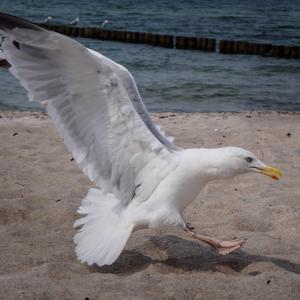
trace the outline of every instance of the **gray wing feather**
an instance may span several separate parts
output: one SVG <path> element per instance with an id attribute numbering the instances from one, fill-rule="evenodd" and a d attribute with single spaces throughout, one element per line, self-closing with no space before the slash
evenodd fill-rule
<path id="1" fill-rule="evenodd" d="M 143 102 L 135 82 L 134 78 L 130 72 L 123 66 L 118 64 L 97 52 L 91 49 L 88 50 L 100 60 L 105 60 L 111 63 L 111 64 L 114 69 L 118 74 L 122 80 L 127 91 L 131 101 L 137 112 L 147 127 L 158 140 L 170 150 L 179 150 L 180 148 L 175 145 L 164 133 L 161 129 L 154 124 L 150 117 L 146 107 Z"/>
<path id="2" fill-rule="evenodd" d="M 11 65 L 10 71 L 28 91 L 28 96 L 30 100 L 46 104 L 47 110 L 68 148 L 84 173 L 106 193 L 113 193 L 115 197 L 124 203 L 131 201 L 135 192 L 134 200 L 143 201 L 147 200 L 159 184 L 178 164 L 176 151 L 172 151 L 164 137 L 157 133 L 142 103 L 134 82 L 129 72 L 124 68 L 101 56 L 97 57 L 81 44 L 60 34 L 36 28 L 36 26 L 14 17 L 9 17 L 4 14 L 0 14 L 0 33 L 6 37 L 2 44 L 5 57 Z"/>

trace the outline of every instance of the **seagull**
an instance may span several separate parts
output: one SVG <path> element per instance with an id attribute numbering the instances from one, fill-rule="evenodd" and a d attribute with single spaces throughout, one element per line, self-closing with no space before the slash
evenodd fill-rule
<path id="1" fill-rule="evenodd" d="M 101 26 L 100 24 L 101 28 L 103 28 L 110 22 L 108 20 L 104 20 L 101 24 Z"/>
<path id="2" fill-rule="evenodd" d="M 73 224 L 78 230 L 74 238 L 76 255 L 81 262 L 100 266 L 112 264 L 120 255 L 133 231 L 148 228 L 155 228 L 165 225 L 177 226 L 183 229 L 189 237 L 204 242 L 223 255 L 228 254 L 242 246 L 245 240 L 225 241 L 199 234 L 184 220 L 183 211 L 198 195 L 203 187 L 212 180 L 229 178 L 244 173 L 263 174 L 277 180 L 283 175 L 279 169 L 264 164 L 252 153 L 239 147 L 185 149 L 178 147 L 152 122 L 139 94 L 134 78 L 127 69 L 95 51 L 87 48 L 78 42 L 61 34 L 49 31 L 20 18 L 0 13 L 0 32 L 5 38 L 2 44 L 5 57 L 11 65 L 10 71 L 28 91 L 28 96 L 31 101 L 37 101 L 44 105 L 69 150 L 82 170 L 95 185 L 87 194 L 78 210 L 81 217 Z"/>
<path id="3" fill-rule="evenodd" d="M 72 25 L 77 26 L 80 20 L 79 17 L 77 17 L 74 19 L 70 22 L 69 21 L 69 25 Z"/>
<path id="4" fill-rule="evenodd" d="M 48 23 L 52 21 L 52 17 L 50 16 L 47 17 L 47 18 L 43 20 L 43 23 Z"/>

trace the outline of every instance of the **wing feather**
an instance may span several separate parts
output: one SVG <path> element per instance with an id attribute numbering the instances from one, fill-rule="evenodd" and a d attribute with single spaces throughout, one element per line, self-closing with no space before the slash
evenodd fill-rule
<path id="1" fill-rule="evenodd" d="M 37 30 L 18 22 L 16 18 L 2 22 L 2 14 L 0 14 L 0 27 L 5 38 L 2 44 L 5 57 L 12 66 L 9 71 L 20 80 L 23 87 L 27 89 L 29 99 L 46 105 L 47 111 L 64 140 L 67 147 L 72 153 L 83 172 L 105 192 L 112 192 L 122 203 L 128 203 L 133 197 L 143 202 L 149 197 L 161 180 L 167 176 L 177 165 L 176 147 L 157 129 L 150 119 L 141 99 L 132 76 L 126 69 L 101 55 L 92 51 L 75 41 L 60 34 L 43 30 Z M 14 22 L 14 26 L 8 22 Z"/>

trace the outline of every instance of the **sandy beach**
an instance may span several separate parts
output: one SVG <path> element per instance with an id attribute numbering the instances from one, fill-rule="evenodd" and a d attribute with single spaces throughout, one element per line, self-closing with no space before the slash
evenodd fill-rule
<path id="1" fill-rule="evenodd" d="M 211 183 L 202 192 L 196 201 L 185 210 L 185 217 L 195 228 L 197 232 L 223 239 L 248 239 L 242 249 L 228 256 L 221 256 L 205 245 L 188 239 L 181 229 L 169 227 L 158 230 L 142 230 L 134 233 L 121 256 L 112 266 L 98 267 L 79 263 L 75 257 L 73 239 L 75 232 L 72 226 L 77 217 L 76 210 L 92 184 L 82 173 L 73 160 L 46 114 L 30 112 L 0 112 L 0 234 L 1 240 L 0 263 L 0 299 L 129 299 L 202 299 L 207 300 L 220 299 L 225 300 L 234 299 L 295 300 L 300 299 L 300 113 L 255 112 L 251 113 L 204 113 L 184 114 L 170 113 L 152 114 L 153 118 L 169 135 L 174 136 L 177 144 L 184 147 L 209 147 L 238 146 L 250 150 L 266 163 L 280 168 L 286 176 L 279 182 L 258 174 L 246 174 L 230 180 Z"/>

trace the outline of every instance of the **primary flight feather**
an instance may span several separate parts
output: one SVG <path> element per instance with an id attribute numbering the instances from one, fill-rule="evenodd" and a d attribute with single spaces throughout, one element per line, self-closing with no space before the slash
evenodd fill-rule
<path id="1" fill-rule="evenodd" d="M 261 162 L 250 152 L 240 148 L 230 147 L 215 149 L 182 149 L 174 145 L 151 120 L 138 92 L 134 79 L 127 69 L 97 52 L 85 47 L 78 42 L 60 34 L 46 30 L 23 19 L 0 13 L 0 33 L 3 37 L 1 45 L 3 57 L 11 64 L 10 71 L 28 91 L 28 96 L 31 101 L 38 101 L 45 107 L 69 150 L 82 170 L 97 187 L 90 189 L 77 212 L 85 216 L 76 221 L 74 226 L 80 228 L 74 238 L 78 259 L 91 265 L 95 263 L 100 266 L 113 263 L 120 255 L 132 231 L 148 227 L 153 228 L 163 225 L 181 226 L 190 236 L 209 244 L 223 254 L 229 253 L 241 246 L 244 241 L 222 241 L 195 234 L 183 219 L 182 212 L 187 205 L 195 199 L 204 185 L 214 179 L 231 177 L 238 174 L 251 171 L 263 173 L 278 180 L 282 174 L 278 169 L 267 166 Z"/>

